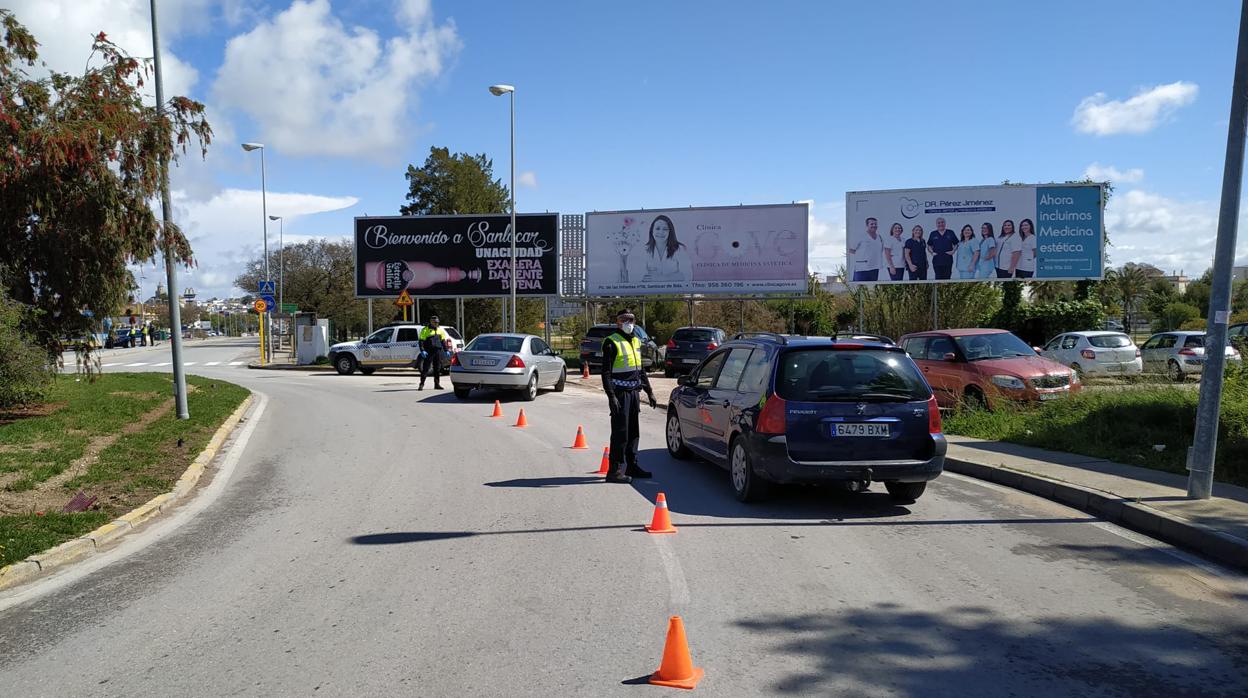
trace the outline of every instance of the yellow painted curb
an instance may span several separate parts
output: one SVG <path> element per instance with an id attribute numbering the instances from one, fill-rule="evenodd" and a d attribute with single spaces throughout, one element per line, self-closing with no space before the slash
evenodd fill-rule
<path id="1" fill-rule="evenodd" d="M 213 458 L 236 427 L 253 402 L 254 394 L 249 394 L 230 416 L 222 424 L 177 481 L 172 491 L 159 495 L 117 519 L 75 539 L 68 541 L 48 550 L 4 567 L 0 567 L 0 591 L 31 580 L 50 570 L 94 553 L 99 548 L 121 537 L 138 525 L 169 509 L 179 500 L 190 494 Z"/>

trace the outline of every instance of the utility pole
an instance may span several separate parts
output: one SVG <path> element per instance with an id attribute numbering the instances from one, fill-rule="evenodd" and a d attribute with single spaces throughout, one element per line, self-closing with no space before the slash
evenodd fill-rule
<path id="1" fill-rule="evenodd" d="M 1205 345 L 1206 358 L 1202 373 L 1193 445 L 1188 456 L 1188 497 L 1195 499 L 1209 499 L 1212 492 L 1224 369 L 1234 261 L 1242 184 L 1246 131 L 1248 127 L 1248 0 L 1242 0 L 1236 62 L 1233 80 L 1226 152 Z"/>
<path id="2" fill-rule="evenodd" d="M 169 184 L 168 157 L 163 155 L 160 159 L 161 198 L 163 245 L 167 279 L 171 330 L 171 347 L 176 418 L 183 420 L 189 419 L 189 412 L 182 349 L 182 338 L 176 269 L 173 260 L 173 252 L 168 229 L 172 222 L 172 210 Z M 156 103 L 158 113 L 163 115 L 164 105 L 163 84 L 159 44 L 156 0 L 150 0 Z"/>

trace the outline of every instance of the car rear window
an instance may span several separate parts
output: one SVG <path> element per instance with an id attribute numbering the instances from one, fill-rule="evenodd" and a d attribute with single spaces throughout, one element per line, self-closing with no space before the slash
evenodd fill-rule
<path id="1" fill-rule="evenodd" d="M 1205 335 L 1190 335 L 1185 338 L 1184 347 L 1191 348 L 1201 348 L 1205 346 Z"/>
<path id="2" fill-rule="evenodd" d="M 782 399 L 798 401 L 816 401 L 927 400 L 931 394 L 912 361 L 904 353 L 879 350 L 854 351 L 812 348 L 789 351 L 783 355 L 776 380 L 776 392 Z"/>
<path id="3" fill-rule="evenodd" d="M 672 336 L 673 340 L 680 341 L 712 341 L 714 338 L 714 331 L 701 329 L 678 329 Z"/>
<path id="4" fill-rule="evenodd" d="M 523 338 L 519 337 L 491 336 L 484 335 L 476 337 L 466 348 L 466 351 L 493 351 L 515 353 L 520 352 L 523 344 Z"/>
<path id="5" fill-rule="evenodd" d="M 1088 340 L 1092 346 L 1100 348 L 1119 348 L 1131 346 L 1131 339 L 1124 334 L 1121 335 L 1096 335 L 1088 337 Z"/>
<path id="6" fill-rule="evenodd" d="M 605 338 L 616 331 L 616 327 L 591 327 L 587 332 L 586 337 L 591 338 Z"/>

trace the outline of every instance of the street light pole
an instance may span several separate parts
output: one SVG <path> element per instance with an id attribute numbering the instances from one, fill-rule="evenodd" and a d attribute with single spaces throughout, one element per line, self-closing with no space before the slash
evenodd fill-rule
<path id="1" fill-rule="evenodd" d="M 516 333 L 516 297 L 517 293 L 516 242 L 517 231 L 516 225 L 515 162 L 515 107 L 514 102 L 515 86 L 500 84 L 489 87 L 490 92 L 496 96 L 506 94 L 510 95 L 510 217 L 510 237 L 511 241 L 510 258 L 510 316 L 509 323 L 511 332 Z"/>
<path id="2" fill-rule="evenodd" d="M 267 243 L 267 189 L 265 179 L 265 159 L 264 155 L 265 147 L 262 143 L 242 143 L 242 148 L 248 152 L 256 150 L 260 150 L 262 187 L 263 257 L 264 276 L 266 281 L 270 279 L 269 258 Z M 267 311 L 261 320 L 271 331 L 271 326 L 268 321 L 270 315 Z M 270 343 L 266 350 L 268 360 L 272 361 L 272 347 Z"/>
<path id="3" fill-rule="evenodd" d="M 279 314 L 285 314 L 284 305 L 284 218 L 281 216 L 275 216 L 269 215 L 268 220 L 275 220 L 279 222 L 279 259 L 278 310 Z M 283 316 L 281 329 L 283 336 L 287 328 L 286 318 Z"/>
<path id="4" fill-rule="evenodd" d="M 1202 372 L 1195 431 L 1187 465 L 1189 471 L 1188 496 L 1195 499 L 1211 498 L 1225 363 L 1225 354 L 1242 183 L 1246 132 L 1248 128 L 1248 0 L 1244 0 L 1241 9 L 1237 55 L 1232 87 L 1231 104 L 1221 197 L 1205 344 L 1205 363 Z"/>
<path id="5" fill-rule="evenodd" d="M 180 319 L 180 307 L 177 301 L 178 292 L 176 268 L 173 262 L 173 250 L 168 230 L 172 222 L 172 211 L 168 172 L 168 157 L 162 154 L 160 158 L 161 200 L 162 221 L 164 228 L 162 232 L 164 257 L 168 289 L 171 338 L 171 351 L 176 417 L 181 420 L 189 419 L 189 413 L 182 350 L 182 337 Z M 150 0 L 156 104 L 158 113 L 163 112 L 164 106 L 163 82 L 161 64 L 161 53 L 159 47 L 156 0 Z"/>

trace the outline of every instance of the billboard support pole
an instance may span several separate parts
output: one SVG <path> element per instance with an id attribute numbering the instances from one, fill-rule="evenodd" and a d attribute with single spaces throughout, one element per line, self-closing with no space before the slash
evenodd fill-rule
<path id="1" fill-rule="evenodd" d="M 691 298 L 688 301 L 688 309 L 689 325 L 692 326 L 694 325 L 694 302 Z"/>
<path id="2" fill-rule="evenodd" d="M 415 299 L 415 309 L 414 314 L 412 320 L 414 322 L 419 323 L 421 316 L 421 310 L 420 301 L 419 297 Z"/>
<path id="3" fill-rule="evenodd" d="M 368 315 L 367 319 L 368 323 L 368 334 L 371 334 L 373 331 L 373 299 L 369 297 L 367 301 Z"/>
<path id="4" fill-rule="evenodd" d="M 544 299 L 544 339 L 549 347 L 551 339 L 550 318 L 550 299 L 547 295 Z"/>
<path id="5" fill-rule="evenodd" d="M 739 332 L 744 333 L 745 331 L 745 300 L 739 300 Z"/>
<path id="6" fill-rule="evenodd" d="M 860 286 L 856 291 L 858 303 L 858 331 L 861 332 L 865 331 L 865 319 L 864 294 L 863 290 Z"/>
<path id="7" fill-rule="evenodd" d="M 1243 174 L 1246 131 L 1248 127 L 1248 0 L 1244 0 L 1241 7 L 1237 54 L 1232 89 L 1227 141 L 1207 327 L 1205 367 L 1202 373 L 1195 432 L 1187 466 L 1189 471 L 1188 496 L 1194 499 L 1211 498 L 1219 421 L 1220 404 L 1226 359 L 1225 352 L 1232 281 Z"/>
<path id="8" fill-rule="evenodd" d="M 939 322 L 939 311 L 938 302 L 939 304 L 938 292 L 939 284 L 933 284 L 932 289 L 932 329 L 940 329 Z"/>

